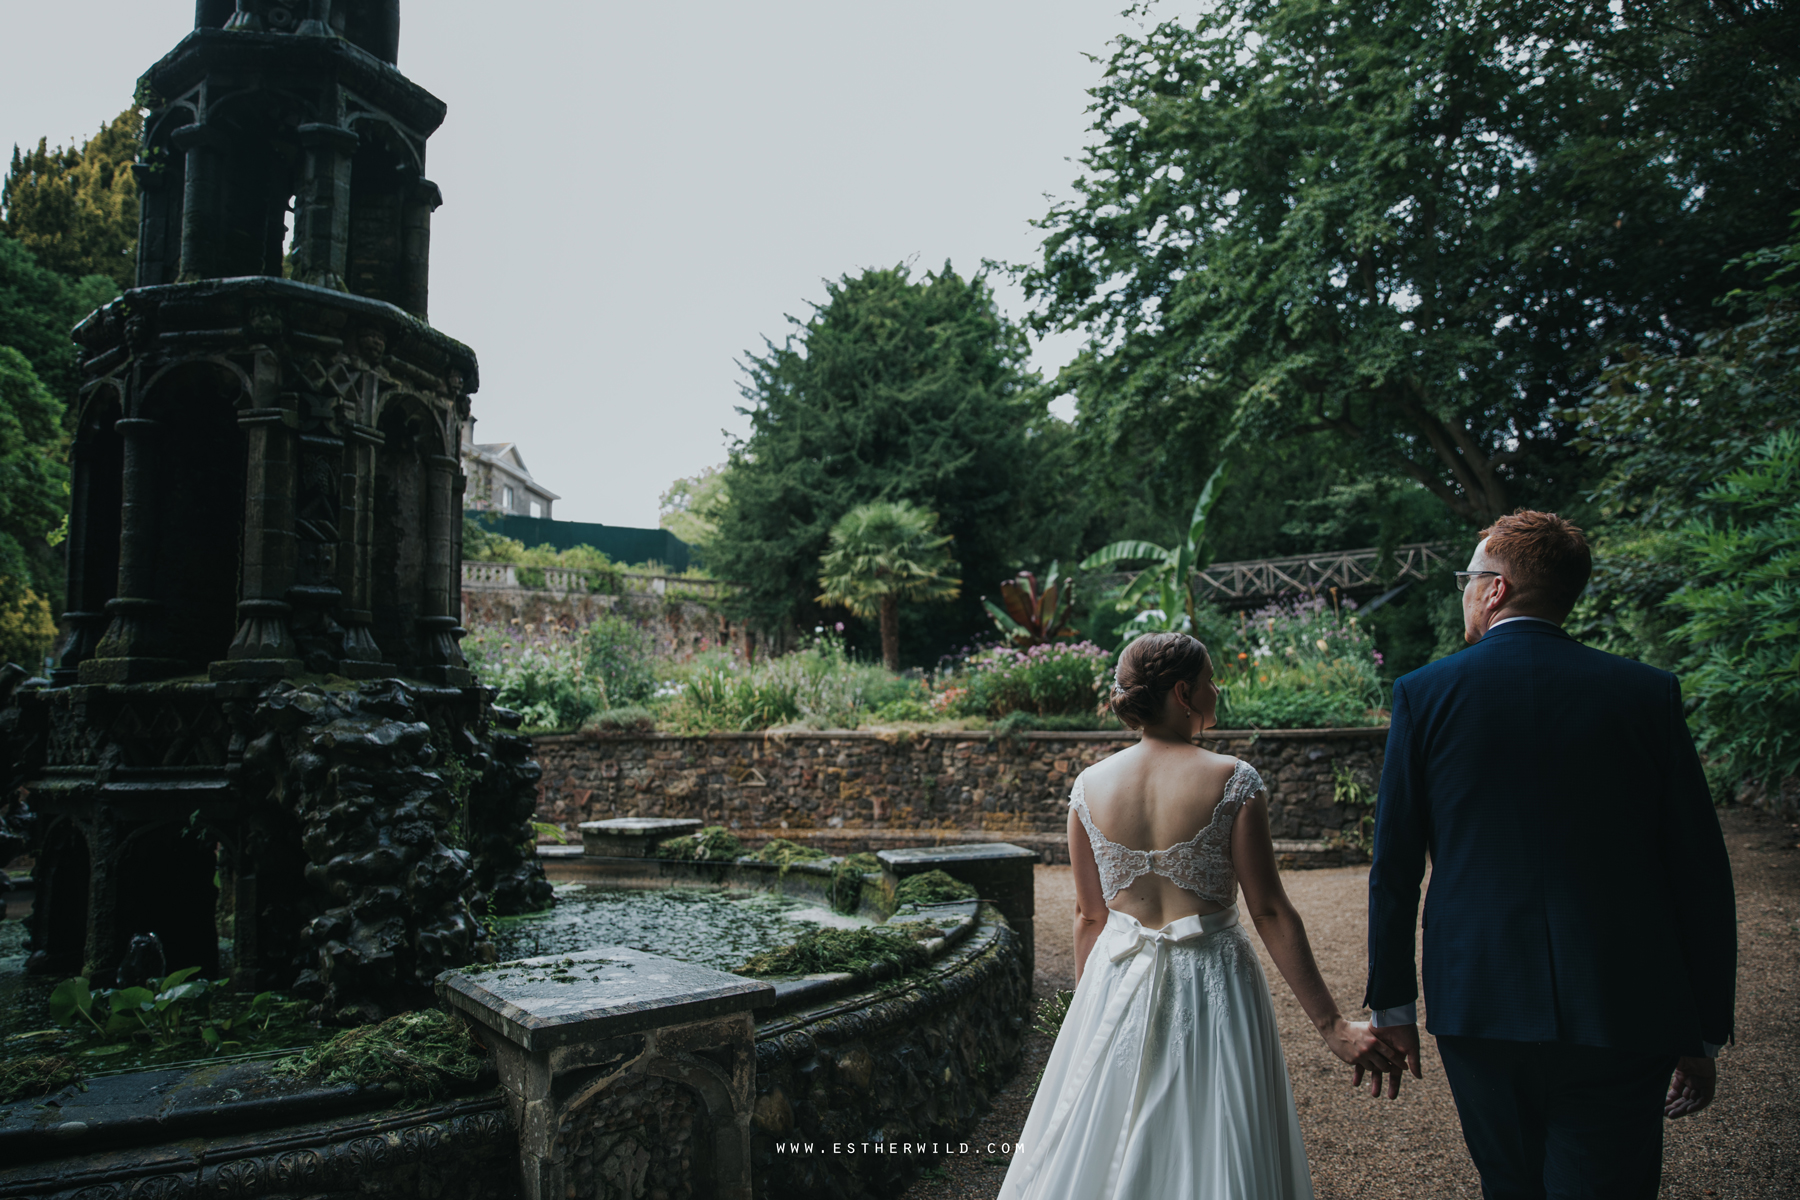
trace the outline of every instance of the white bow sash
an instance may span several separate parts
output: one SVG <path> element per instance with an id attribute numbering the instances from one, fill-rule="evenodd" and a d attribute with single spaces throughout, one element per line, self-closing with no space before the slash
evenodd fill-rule
<path id="1" fill-rule="evenodd" d="M 1107 925 L 1095 947 L 1096 952 L 1104 951 L 1113 965 L 1132 960 L 1110 998 L 1098 1026 L 1072 1076 L 1062 1088 L 1056 1108 L 1035 1147 L 1021 1177 L 1022 1190 L 1028 1190 L 1048 1150 L 1058 1142 L 1078 1098 L 1082 1096 L 1103 1055 L 1107 1053 L 1125 1015 L 1144 984 L 1163 961 L 1169 946 L 1205 937 L 1238 924 L 1238 908 L 1234 905 L 1213 913 L 1186 916 L 1152 931 L 1127 914 L 1110 909 Z M 1119 1144 L 1115 1148 L 1108 1176 L 1107 1195 L 1111 1195 L 1121 1169 L 1126 1145 L 1125 1133 L 1135 1126 L 1135 1110 L 1125 1123 Z"/>

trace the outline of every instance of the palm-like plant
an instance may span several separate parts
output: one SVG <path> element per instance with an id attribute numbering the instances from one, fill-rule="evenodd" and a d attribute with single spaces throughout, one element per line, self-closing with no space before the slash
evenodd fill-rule
<path id="1" fill-rule="evenodd" d="M 1126 562 L 1151 560 L 1152 565 L 1139 572 L 1122 594 L 1117 604 L 1120 612 L 1138 611 L 1125 627 L 1134 630 L 1190 632 L 1194 626 L 1197 604 L 1194 588 L 1195 574 L 1211 564 L 1213 551 L 1205 535 L 1210 514 L 1223 490 L 1228 462 L 1221 462 L 1206 482 L 1194 507 L 1185 539 L 1170 549 L 1146 541 L 1125 540 L 1109 544 L 1086 558 L 1079 566 L 1085 571 L 1102 570 Z"/>
<path id="2" fill-rule="evenodd" d="M 1074 581 L 1060 577 L 1058 563 L 1053 563 L 1041 590 L 1035 573 L 1022 570 L 1016 578 L 1000 584 L 1003 608 L 982 596 L 982 603 L 1000 631 L 1017 647 L 1026 648 L 1049 643 L 1060 637 L 1074 636 L 1078 631 L 1066 623 L 1074 604 Z"/>
<path id="3" fill-rule="evenodd" d="M 879 616 L 884 664 L 891 670 L 898 670 L 898 608 L 900 602 L 952 599 L 959 595 L 961 580 L 950 575 L 957 567 L 947 549 L 953 537 L 936 533 L 938 515 L 903 501 L 862 504 L 846 513 L 830 532 L 830 548 L 821 559 L 818 603 L 844 606 L 861 617 Z"/>

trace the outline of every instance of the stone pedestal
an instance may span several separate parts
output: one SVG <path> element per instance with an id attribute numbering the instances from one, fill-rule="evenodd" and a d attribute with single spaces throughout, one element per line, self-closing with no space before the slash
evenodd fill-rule
<path id="1" fill-rule="evenodd" d="M 693 833 L 704 824 L 700 819 L 662 818 L 617 818 L 606 820 L 580 823 L 584 853 L 603 857 L 642 858 L 653 857 L 657 843 L 666 839 Z"/>
<path id="2" fill-rule="evenodd" d="M 937 869 L 975 888 L 980 898 L 994 903 L 1024 942 L 1027 962 L 1035 965 L 1034 916 L 1035 909 L 1033 867 L 1039 859 L 1037 852 L 1007 843 L 982 844 L 878 851 L 877 855 L 893 886 L 906 877 Z"/>
<path id="3" fill-rule="evenodd" d="M 606 947 L 572 956 L 530 959 L 439 976 L 437 989 L 445 1004 L 486 1028 L 519 1142 L 522 1200 L 561 1200 L 566 1196 L 660 1196 L 751 1200 L 750 1126 L 757 1074 L 752 1010 L 775 1002 L 771 985 L 621 947 Z"/>

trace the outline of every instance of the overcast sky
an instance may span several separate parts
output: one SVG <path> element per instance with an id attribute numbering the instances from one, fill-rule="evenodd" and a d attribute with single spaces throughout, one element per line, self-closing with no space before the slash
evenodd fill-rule
<path id="1" fill-rule="evenodd" d="M 433 225 L 431 321 L 478 352 L 483 382 L 474 402 L 479 440 L 517 442 L 535 478 L 560 495 L 558 518 L 654 526 L 659 494 L 676 478 L 724 460 L 728 433 L 741 432 L 738 361 L 823 297 L 822 279 L 910 260 L 919 273 L 949 261 L 966 274 L 986 259 L 1029 259 L 1047 193 L 1067 197 L 1087 124 L 1084 110 L 1109 40 L 1127 27 L 1122 0 L 918 0 L 881 6 L 837 0 L 623 4 L 564 1 L 514 6 L 459 0 L 404 0 L 399 68 L 448 104 L 448 119 L 429 144 L 428 171 L 446 196 Z M 193 0 L 89 0 L 85 3 L 8 4 L 8 69 L 0 75 L 0 145 L 85 138 L 128 103 L 135 78 L 192 27 Z M 1035 348 L 1035 365 L 1051 374 L 1074 350 L 1070 338 Z M 1023 298 L 1001 281 L 1001 305 L 1018 316 Z"/>

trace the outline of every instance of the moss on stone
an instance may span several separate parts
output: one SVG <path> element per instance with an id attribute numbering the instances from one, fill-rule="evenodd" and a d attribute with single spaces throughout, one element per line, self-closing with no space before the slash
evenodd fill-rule
<path id="1" fill-rule="evenodd" d="M 656 853 L 661 858 L 688 861 L 733 861 L 744 853 L 741 841 L 724 826 L 707 826 L 693 834 L 664 840 L 658 843 Z"/>
<path id="2" fill-rule="evenodd" d="M 908 877 L 900 882 L 895 892 L 896 905 L 916 904 L 921 905 L 975 899 L 978 893 L 975 888 L 950 876 L 941 870 L 933 870 Z"/>
<path id="3" fill-rule="evenodd" d="M 754 977 L 843 972 L 865 977 L 886 963 L 898 974 L 926 963 L 930 955 L 910 929 L 871 926 L 851 929 L 817 929 L 803 935 L 793 944 L 754 955 L 736 973 Z"/>
<path id="4" fill-rule="evenodd" d="M 42 1055 L 0 1062 L 0 1105 L 19 1099 L 45 1095 L 80 1082 L 83 1076 L 75 1058 L 61 1055 Z"/>
<path id="5" fill-rule="evenodd" d="M 833 870 L 831 886 L 831 906 L 839 912 L 854 912 L 860 906 L 863 878 L 866 874 L 881 871 L 881 862 L 872 852 L 860 852 L 849 856 L 839 861 Z"/>
<path id="6" fill-rule="evenodd" d="M 794 863 L 818 861 L 831 857 L 825 851 L 778 838 L 769 842 L 750 857 L 760 862 L 777 864 L 785 870 Z"/>

